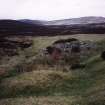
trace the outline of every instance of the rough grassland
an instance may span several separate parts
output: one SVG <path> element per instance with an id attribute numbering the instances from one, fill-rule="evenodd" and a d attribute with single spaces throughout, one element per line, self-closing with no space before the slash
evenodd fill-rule
<path id="1" fill-rule="evenodd" d="M 105 61 L 100 58 L 100 53 L 82 62 L 86 64 L 86 67 L 81 69 L 71 70 L 67 72 L 64 72 L 58 69 L 59 70 L 48 70 L 44 69 L 38 70 L 34 69 L 33 71 L 7 76 L 2 78 L 0 84 L 0 105 L 105 105 Z M 38 44 L 39 44 L 41 49 L 41 47 L 49 45 L 51 41 L 51 43 L 58 38 L 59 40 L 59 37 L 61 38 L 63 36 L 56 36 L 58 37 L 53 37 L 46 38 L 48 37 L 41 38 L 41 37 L 36 39 L 41 39 L 36 41 L 34 42 Z M 102 36 L 102 38 L 96 35 L 94 36 L 95 35 L 91 36 L 93 37 L 87 36 L 84 38 L 85 40 L 89 38 L 92 40 L 94 39 L 94 41 L 98 41 L 97 43 L 102 46 L 100 49 L 104 49 L 105 43 L 105 41 L 100 41 L 99 40 L 103 39 L 104 36 Z M 37 48 L 39 47 L 35 45 Z M 44 42 L 44 46 L 43 44 Z"/>
<path id="2" fill-rule="evenodd" d="M 104 105 L 105 99 L 105 61 L 102 60 L 99 56 L 95 56 L 87 61 L 87 65 L 85 69 L 81 70 L 83 71 L 77 70 L 73 71 L 64 73 L 65 72 L 55 71 L 43 71 L 45 70 L 39 71 L 34 71 L 29 73 L 25 73 L 17 76 L 4 79 L 1 84 L 1 93 L 0 91 L 1 98 L 5 98 L 0 100 L 0 105 L 42 105 L 43 102 L 46 105 L 91 105 Z"/>
<path id="3" fill-rule="evenodd" d="M 88 40 L 93 41 L 97 41 L 104 40 L 105 38 L 105 34 L 77 34 L 75 35 L 65 35 L 61 36 L 47 37 L 48 36 L 42 37 L 38 37 L 34 38 L 34 47 L 39 49 L 47 46 L 50 45 L 55 41 L 61 39 L 74 38 L 76 38 L 83 41 Z"/>

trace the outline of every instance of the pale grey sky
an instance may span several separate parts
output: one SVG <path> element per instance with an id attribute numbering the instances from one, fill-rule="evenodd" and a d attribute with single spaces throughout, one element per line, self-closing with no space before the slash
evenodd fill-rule
<path id="1" fill-rule="evenodd" d="M 67 18 L 89 16 L 101 16 L 105 17 L 105 0 L 0 0 L 0 19 L 27 19 L 50 20 L 55 20 Z"/>

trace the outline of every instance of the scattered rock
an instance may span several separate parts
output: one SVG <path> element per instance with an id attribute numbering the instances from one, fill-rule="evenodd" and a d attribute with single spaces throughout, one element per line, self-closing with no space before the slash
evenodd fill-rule
<path id="1" fill-rule="evenodd" d="M 5 68 L 1 68 L 0 66 L 0 76 L 8 75 L 7 74 L 7 70 Z"/>
<path id="2" fill-rule="evenodd" d="M 71 68 L 69 68 L 73 70 L 74 69 L 84 68 L 85 66 L 85 64 L 75 64 L 71 65 Z"/>
<path id="3" fill-rule="evenodd" d="M 101 54 L 101 57 L 104 61 L 105 59 L 105 52 L 104 50 Z"/>
<path id="4" fill-rule="evenodd" d="M 68 42 L 69 43 L 74 41 L 78 41 L 78 39 L 74 38 L 71 38 L 67 39 L 62 39 L 58 40 L 53 43 L 54 44 L 67 43 Z"/>

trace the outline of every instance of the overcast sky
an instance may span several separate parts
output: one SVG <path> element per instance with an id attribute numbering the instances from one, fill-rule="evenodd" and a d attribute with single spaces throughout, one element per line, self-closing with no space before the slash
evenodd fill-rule
<path id="1" fill-rule="evenodd" d="M 60 19 L 77 17 L 90 16 L 101 16 L 105 17 L 105 0 L 0 0 L 0 19 L 27 19 L 50 20 L 56 20 Z"/>

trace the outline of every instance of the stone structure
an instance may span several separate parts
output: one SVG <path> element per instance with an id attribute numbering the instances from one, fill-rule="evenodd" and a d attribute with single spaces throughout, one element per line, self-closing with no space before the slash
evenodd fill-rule
<path id="1" fill-rule="evenodd" d="M 47 47 L 45 51 L 47 55 L 50 55 L 48 56 L 54 59 L 57 57 L 56 61 L 57 60 L 64 59 L 68 58 L 66 59 L 70 60 L 70 58 L 72 62 L 75 58 L 77 61 L 75 62 L 79 62 L 79 60 L 80 58 L 88 56 L 91 52 L 95 50 L 96 46 L 93 42 L 89 41 L 79 41 L 78 39 L 72 38 L 70 39 L 63 39 L 55 41 L 52 45 Z"/>

